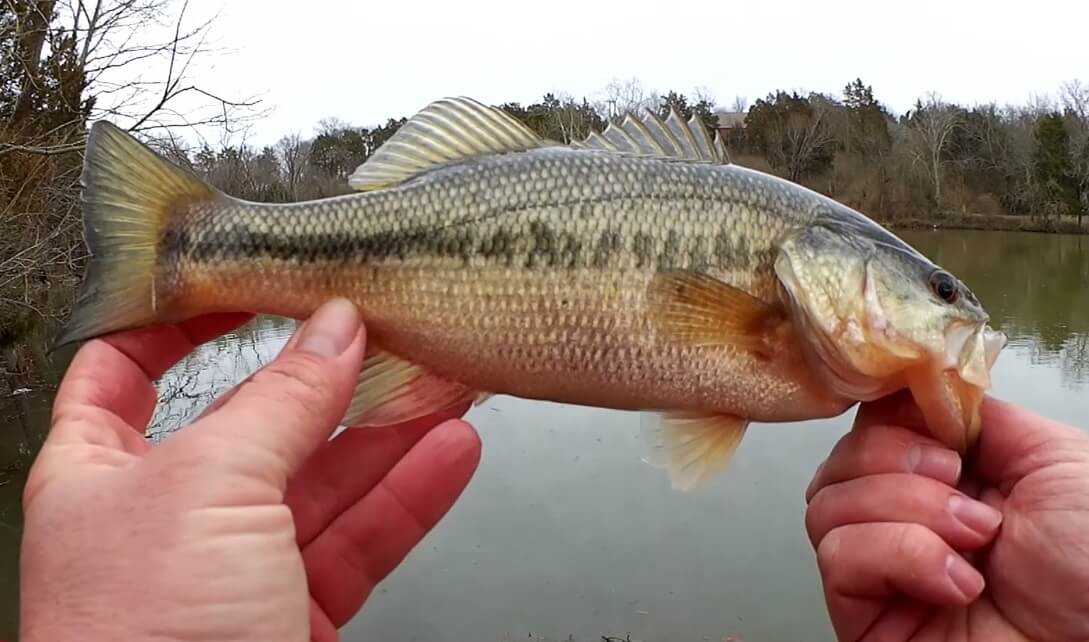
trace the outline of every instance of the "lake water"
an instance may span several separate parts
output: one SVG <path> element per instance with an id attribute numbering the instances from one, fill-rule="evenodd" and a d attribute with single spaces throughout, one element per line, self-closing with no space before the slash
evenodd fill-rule
<path id="1" fill-rule="evenodd" d="M 663 642 L 740 640 L 778 642 L 832 640 L 814 560 L 803 531 L 804 491 L 814 469 L 848 427 L 854 410 L 839 418 L 795 424 L 753 425 L 732 466 L 707 492 L 687 496 L 670 491 L 667 476 L 643 463 L 639 415 L 498 397 L 473 410 L 468 418 L 480 431 L 485 451 L 478 473 L 456 507 L 373 596 L 361 614 L 342 632 L 345 642 L 560 640 L 601 640 L 603 636 Z M 994 394 L 1066 422 L 1089 426 L 1089 236 L 953 231 L 904 232 L 901 236 L 967 281 L 1012 340 L 994 370 Z M 163 378 L 151 438 L 165 439 L 216 395 L 272 357 L 293 330 L 292 324 L 264 317 L 243 330 L 204 347 Z M 47 392 L 30 392 L 0 401 L 0 419 L 6 427 L 0 445 L 0 639 L 14 640 L 17 593 L 17 548 L 21 522 L 18 498 L 24 475 L 17 468 L 37 451 L 48 419 L 50 398 Z"/>

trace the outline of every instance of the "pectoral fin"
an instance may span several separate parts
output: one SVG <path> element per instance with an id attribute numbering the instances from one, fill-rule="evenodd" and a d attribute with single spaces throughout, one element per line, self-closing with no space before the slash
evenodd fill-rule
<path id="1" fill-rule="evenodd" d="M 669 271 L 657 274 L 651 283 L 648 295 L 652 316 L 659 329 L 667 336 L 684 343 L 699 345 L 730 345 L 767 356 L 774 350 L 773 335 L 785 320 L 781 309 L 711 276 L 689 271 Z"/>
<path id="2" fill-rule="evenodd" d="M 395 356 L 380 349 L 370 349 L 364 362 L 362 372 L 351 403 L 342 421 L 342 425 L 356 427 L 393 425 L 438 412 L 459 404 L 478 400 L 486 394 L 459 383 L 436 376 L 423 367 Z"/>
<path id="3" fill-rule="evenodd" d="M 649 453 L 646 460 L 650 465 L 668 470 L 671 477 L 673 489 L 686 492 L 703 488 L 713 476 L 725 469 L 738 447 L 749 424 L 749 420 L 730 415 L 708 414 L 689 412 L 668 412 L 656 420 L 645 420 L 642 429 L 642 435 L 647 444 Z"/>

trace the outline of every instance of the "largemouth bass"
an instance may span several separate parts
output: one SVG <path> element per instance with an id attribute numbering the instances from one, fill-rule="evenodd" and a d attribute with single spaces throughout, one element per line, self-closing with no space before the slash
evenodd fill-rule
<path id="1" fill-rule="evenodd" d="M 170 323 L 213 312 L 244 311 L 302 319 L 331 297 L 344 296 L 358 304 L 368 328 L 369 354 L 344 426 L 384 426 L 495 394 L 627 410 L 656 411 L 661 419 L 648 431 L 654 463 L 668 469 L 675 489 L 699 488 L 729 462 L 750 422 L 782 422 L 837 416 L 856 403 L 909 387 L 938 439 L 963 453 L 976 441 L 980 403 L 1005 336 L 987 326 L 988 315 L 966 285 L 864 215 L 804 187 L 730 162 L 723 143 L 696 119 L 631 114 L 577 144 L 565 145 L 543 139 L 499 109 L 461 98 L 436 101 L 418 113 L 349 177 L 355 194 L 290 204 L 249 203 L 224 194 L 109 123 L 97 122 L 90 132 L 82 177 L 85 235 L 92 259 L 59 345 L 150 324 Z"/>

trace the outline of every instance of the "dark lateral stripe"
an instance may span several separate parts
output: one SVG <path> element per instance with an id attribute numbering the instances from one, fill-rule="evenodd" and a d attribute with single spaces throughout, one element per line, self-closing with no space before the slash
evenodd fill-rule
<path id="1" fill-rule="evenodd" d="M 584 266 L 592 250 L 595 266 L 605 266 L 612 255 L 621 250 L 616 233 L 606 233 L 588 252 L 584 242 L 573 234 L 556 232 L 544 223 L 532 223 L 523 231 L 501 229 L 487 236 L 468 228 L 447 228 L 409 232 L 387 232 L 365 235 L 337 232 L 295 232 L 291 234 L 223 228 L 220 232 L 195 236 L 185 227 L 170 229 L 164 241 L 164 252 L 167 256 L 203 263 L 231 260 L 266 259 L 306 263 L 369 262 L 424 256 L 459 258 L 466 262 L 474 256 L 500 260 L 511 266 L 521 257 L 527 267 L 561 267 L 572 268 Z"/>
<path id="2" fill-rule="evenodd" d="M 296 229 L 281 233 L 248 229 L 242 225 L 222 223 L 209 232 L 194 235 L 188 226 L 168 228 L 161 250 L 168 261 L 186 260 L 201 263 L 214 263 L 223 261 L 274 260 L 302 263 L 374 263 L 425 256 L 461 259 L 465 264 L 475 255 L 512 266 L 517 263 L 527 268 L 607 268 L 619 254 L 629 253 L 635 257 L 637 267 L 667 269 L 685 266 L 702 270 L 712 265 L 734 269 L 748 267 L 754 259 L 743 239 L 735 244 L 726 233 L 703 239 L 685 251 L 679 234 L 674 230 L 668 234 L 663 247 L 657 248 L 651 235 L 639 231 L 626 239 L 615 230 L 606 230 L 590 241 L 540 222 L 534 222 L 520 229 L 502 228 L 486 235 L 473 228 L 465 227 L 410 231 L 394 231 L 363 235 L 342 231 L 308 231 Z"/>

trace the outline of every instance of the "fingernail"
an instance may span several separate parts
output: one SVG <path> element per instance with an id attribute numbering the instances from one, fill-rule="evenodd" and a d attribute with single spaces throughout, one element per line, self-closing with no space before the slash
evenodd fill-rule
<path id="1" fill-rule="evenodd" d="M 297 349 L 326 358 L 335 357 L 343 353 L 352 342 L 357 334 L 361 323 L 361 318 L 357 307 L 346 299 L 334 299 L 321 307 L 305 322 Z"/>
<path id="2" fill-rule="evenodd" d="M 970 529 L 980 534 L 989 536 L 997 529 L 1002 520 L 1002 514 L 997 510 L 979 501 L 959 495 L 951 495 L 947 501 L 948 508 L 955 519 Z"/>
<path id="3" fill-rule="evenodd" d="M 951 485 L 955 484 L 959 478 L 961 470 L 961 458 L 957 453 L 949 449 L 923 445 L 915 445 L 909 451 L 908 456 L 909 470 L 914 473 L 929 477 Z"/>
<path id="4" fill-rule="evenodd" d="M 949 554 L 946 560 L 945 567 L 947 574 L 959 592 L 969 601 L 974 600 L 982 591 L 984 587 L 984 579 L 980 573 L 961 557 L 955 554 Z"/>

